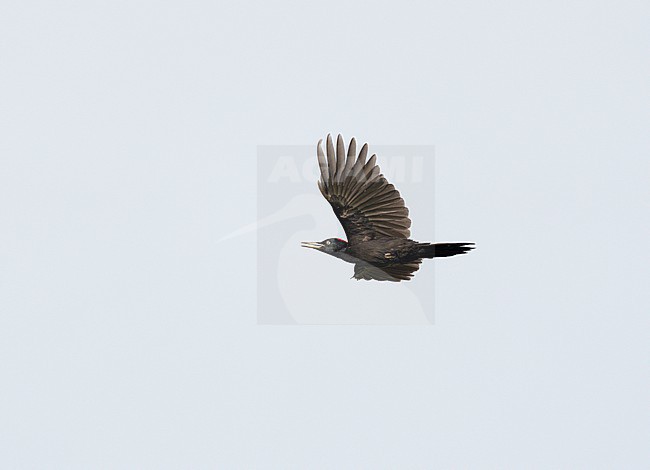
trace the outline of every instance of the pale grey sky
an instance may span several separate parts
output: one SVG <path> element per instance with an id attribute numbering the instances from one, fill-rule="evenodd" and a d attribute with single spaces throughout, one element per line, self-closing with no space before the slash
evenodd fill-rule
<path id="1" fill-rule="evenodd" d="M 650 11 L 647 2 L 319 2 L 8 2 L 0 10 L 0 468 L 292 468 L 643 469 L 650 463 L 649 371 L 648 194 L 650 130 Z M 256 237 L 250 234 L 221 245 L 218 238 L 256 220 L 256 153 L 259 145 L 313 145 L 329 131 L 376 144 L 436 146 L 435 240 L 475 240 L 479 248 L 460 262 L 435 263 L 436 316 L 434 326 L 258 326 L 256 316 Z M 336 295 L 323 286 L 332 309 L 337 309 Z"/>

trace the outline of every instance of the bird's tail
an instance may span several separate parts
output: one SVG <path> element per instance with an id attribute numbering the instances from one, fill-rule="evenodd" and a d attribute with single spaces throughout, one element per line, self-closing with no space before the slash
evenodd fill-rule
<path id="1" fill-rule="evenodd" d="M 421 258 L 447 257 L 466 253 L 475 248 L 474 243 L 468 242 L 463 242 L 461 243 L 437 243 L 433 244 L 429 243 L 423 243 L 419 244 L 419 249 L 418 253 Z"/>

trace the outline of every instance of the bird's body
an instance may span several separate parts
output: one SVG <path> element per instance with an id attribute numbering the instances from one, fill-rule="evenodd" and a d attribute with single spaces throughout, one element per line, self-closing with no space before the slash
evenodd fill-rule
<path id="1" fill-rule="evenodd" d="M 339 219 L 348 237 L 348 241 L 336 238 L 327 239 L 322 242 L 303 242 L 302 246 L 316 249 L 355 265 L 354 279 L 397 281 L 409 280 L 418 268 L 423 258 L 444 257 L 465 253 L 474 248 L 472 243 L 446 243 L 434 244 L 417 242 L 409 238 L 411 221 L 408 216 L 408 211 L 399 193 L 381 174 L 374 155 L 366 162 L 368 148 L 366 143 L 356 157 L 356 139 L 351 141 L 346 155 L 342 137 L 338 135 L 336 152 L 330 135 L 327 139 L 327 159 L 322 150 L 320 140 L 317 147 L 321 178 L 318 183 L 319 188 Z"/>

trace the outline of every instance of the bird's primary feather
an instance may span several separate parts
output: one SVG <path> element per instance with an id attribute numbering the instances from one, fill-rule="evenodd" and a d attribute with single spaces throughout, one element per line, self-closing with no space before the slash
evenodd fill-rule
<path id="1" fill-rule="evenodd" d="M 336 151 L 330 134 L 326 142 L 326 157 L 319 140 L 317 151 L 321 177 L 318 183 L 319 189 L 329 203 L 344 229 L 350 244 L 367 241 L 382 237 L 401 238 L 409 238 L 411 222 L 408 216 L 409 213 L 398 191 L 386 179 L 381 173 L 374 154 L 366 161 L 368 148 L 366 144 L 356 156 L 356 140 L 352 138 L 346 155 L 342 137 L 338 135 Z"/>

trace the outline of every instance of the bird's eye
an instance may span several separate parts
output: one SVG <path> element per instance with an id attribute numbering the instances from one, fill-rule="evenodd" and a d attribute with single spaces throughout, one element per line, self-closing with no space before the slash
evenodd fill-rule
<path id="1" fill-rule="evenodd" d="M 329 245 L 331 244 L 331 241 L 327 240 L 329 241 L 326 241 L 326 244 Z"/>

